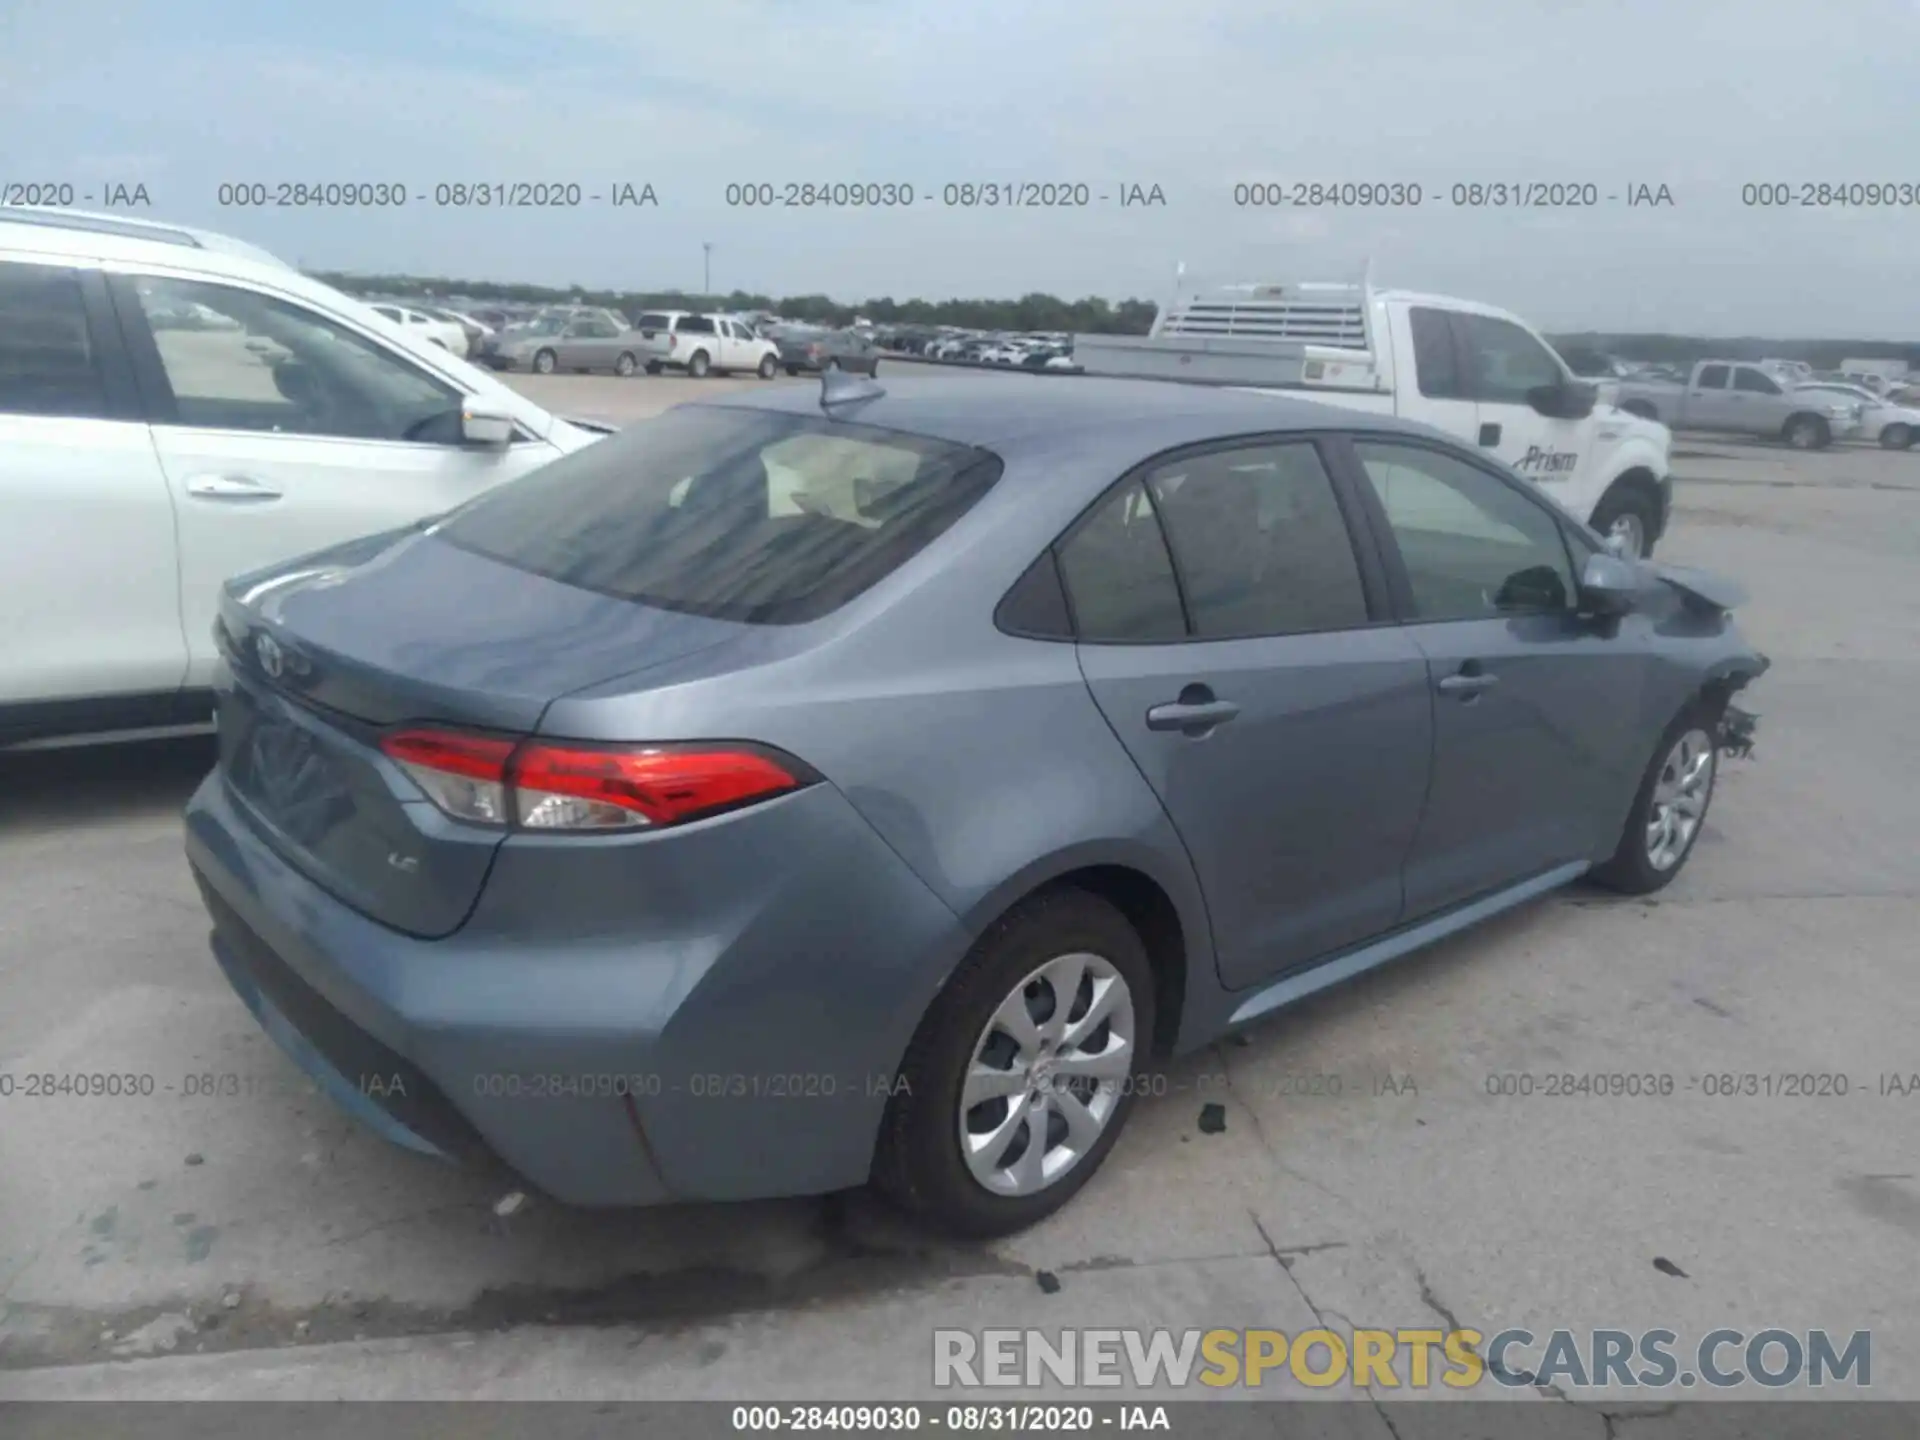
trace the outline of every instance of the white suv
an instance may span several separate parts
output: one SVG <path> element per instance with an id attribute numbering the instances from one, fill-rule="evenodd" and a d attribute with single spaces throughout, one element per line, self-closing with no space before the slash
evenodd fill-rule
<path id="1" fill-rule="evenodd" d="M 695 378 L 734 372 L 753 372 L 763 379 L 772 379 L 780 365 L 778 344 L 758 335 L 748 323 L 727 315 L 666 311 L 642 314 L 634 326 L 653 347 L 652 357 L 646 361 L 647 372 L 656 374 L 663 370 L 680 370 Z"/>
<path id="2" fill-rule="evenodd" d="M 362 535 L 415 523 L 598 438 L 607 429 L 558 419 L 431 341 L 257 249 L 227 237 L 118 217 L 0 207 L 0 635 L 0 747 L 194 730 L 210 723 L 217 595 L 224 579 Z"/>

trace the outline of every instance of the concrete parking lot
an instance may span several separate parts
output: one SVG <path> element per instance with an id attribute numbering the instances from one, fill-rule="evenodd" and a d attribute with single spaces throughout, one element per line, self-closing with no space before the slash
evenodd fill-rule
<path id="1" fill-rule="evenodd" d="M 1051 1223 L 990 1247 L 930 1243 L 866 1197 L 632 1213 L 571 1213 L 537 1202 L 500 1217 L 505 1184 L 393 1150 L 340 1116 L 264 1039 L 207 957 L 204 918 L 181 857 L 176 813 L 210 761 L 201 742 L 0 759 L 0 1072 L 149 1074 L 156 1093 L 134 1098 L 0 1098 L 0 1397 L 931 1397 L 932 1327 L 1353 1325 L 1710 1330 L 1716 1327 L 1872 1330 L 1874 1398 L 1920 1398 L 1920 825 L 1911 748 L 1920 719 L 1920 456 L 1850 448 L 1817 455 L 1682 441 L 1674 528 L 1661 556 L 1738 575 L 1754 592 L 1744 624 L 1776 666 L 1748 698 L 1763 717 L 1756 757 L 1727 765 L 1701 848 L 1682 879 L 1648 903 L 1573 889 L 1345 988 L 1173 1068 L 1087 1191 Z M 759 381 L 517 377 L 514 382 L 557 411 L 617 421 Z M 1544 1073 L 1673 1075 L 1667 1096 L 1497 1096 L 1499 1075 Z M 1780 1076 L 1836 1076 L 1811 1097 L 1781 1094 Z M 1761 1076 L 1758 1094 L 1721 1096 L 1715 1077 Z M 1198 1126 L 1208 1102 L 1225 1105 L 1223 1131 Z"/>

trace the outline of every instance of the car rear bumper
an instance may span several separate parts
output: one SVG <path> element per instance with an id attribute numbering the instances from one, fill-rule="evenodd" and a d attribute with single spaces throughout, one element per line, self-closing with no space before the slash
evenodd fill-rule
<path id="1" fill-rule="evenodd" d="M 213 921 L 212 947 L 226 977 L 273 1040 L 348 1112 L 399 1146 L 462 1162 L 498 1160 L 535 1188 L 567 1204 L 629 1205 L 822 1193 L 864 1183 L 896 1067 L 925 1008 L 968 943 L 958 921 L 831 786 L 820 785 L 753 812 L 751 839 L 726 834 L 727 816 L 665 838 L 689 857 L 663 882 L 633 878 L 636 856 L 599 847 L 597 865 L 577 866 L 582 847 L 507 840 L 468 925 L 444 941 L 419 940 L 385 928 L 331 897 L 281 858 L 238 811 L 218 773 L 203 783 L 186 810 L 187 855 Z M 630 883 L 607 885 L 624 864 Z"/>

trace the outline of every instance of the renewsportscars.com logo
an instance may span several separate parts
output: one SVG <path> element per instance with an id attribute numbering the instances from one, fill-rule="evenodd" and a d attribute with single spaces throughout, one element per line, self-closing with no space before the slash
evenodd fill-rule
<path id="1" fill-rule="evenodd" d="M 1688 1347 L 1673 1330 L 1556 1330 L 1543 1335 L 1515 1327 L 1489 1336 L 1471 1329 L 1314 1329 L 1292 1334 L 1272 1329 L 935 1330 L 933 1343 L 934 1385 L 941 1388 L 1158 1388 L 1283 1386 L 1466 1390 L 1491 1382 L 1506 1387 L 1697 1389 L 1871 1386 L 1871 1332 L 1714 1329 Z"/>

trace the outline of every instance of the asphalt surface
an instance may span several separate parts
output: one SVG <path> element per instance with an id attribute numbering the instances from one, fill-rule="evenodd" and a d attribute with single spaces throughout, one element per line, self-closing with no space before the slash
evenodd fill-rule
<path id="1" fill-rule="evenodd" d="M 1920 1398 L 1920 1094 L 1882 1094 L 1883 1076 L 1920 1073 L 1920 828 L 1911 747 L 1920 727 L 1920 457 L 1854 449 L 1814 455 L 1682 441 L 1674 530 L 1661 555 L 1741 576 L 1755 594 L 1744 624 L 1776 666 L 1748 698 L 1763 717 L 1756 757 L 1727 764 L 1705 836 L 1684 877 L 1649 904 L 1573 889 L 1337 991 L 1172 1070 L 1088 1190 L 1046 1226 L 989 1247 L 948 1247 L 912 1233 L 869 1198 L 587 1215 L 533 1203 L 502 1219 L 503 1185 L 390 1149 L 337 1114 L 266 1042 L 214 969 L 180 848 L 177 812 L 210 760 L 203 742 L 0 758 L 0 1074 L 103 1072 L 154 1077 L 145 1098 L 0 1098 L 0 1397 L 930 1398 L 933 1327 L 1352 1325 L 1562 1328 L 1872 1330 L 1874 1398 Z M 747 382 L 562 377 L 515 382 L 561 412 L 620 421 Z M 1670 1096 L 1494 1096 L 1488 1077 L 1515 1074 L 1671 1074 Z M 1786 1095 L 1775 1076 L 1844 1076 L 1848 1094 Z M 1709 1095 L 1720 1075 L 1762 1077 L 1759 1094 Z M 1206 1103 L 1224 1104 L 1223 1130 L 1198 1126 Z M 1354 1433 L 1387 1433 L 1365 1410 Z"/>

